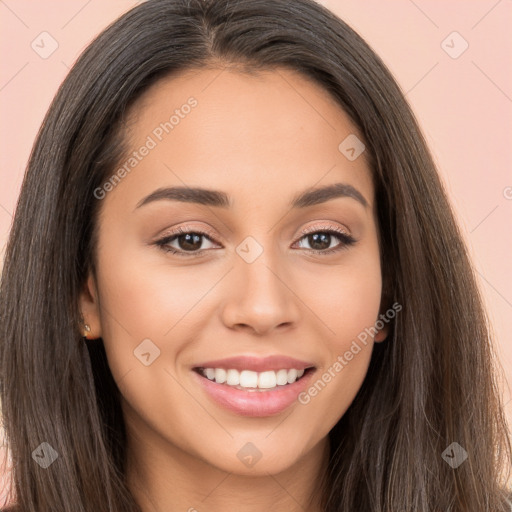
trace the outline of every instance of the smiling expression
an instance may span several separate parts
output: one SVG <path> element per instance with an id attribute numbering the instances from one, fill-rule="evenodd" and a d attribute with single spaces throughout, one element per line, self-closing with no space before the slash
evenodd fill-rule
<path id="1" fill-rule="evenodd" d="M 146 145 L 132 169 L 101 198 L 96 277 L 90 276 L 81 298 L 81 308 L 94 336 L 103 338 L 110 369 L 121 392 L 123 411 L 132 445 L 160 453 L 179 454 L 234 473 L 276 472 L 291 467 L 322 441 L 350 405 L 365 378 L 374 342 L 385 338 L 384 330 L 368 343 L 307 406 L 296 401 L 296 394 L 322 374 L 366 327 L 373 326 L 378 318 L 382 284 L 373 182 L 364 153 L 352 160 L 339 147 L 348 136 L 362 138 L 344 111 L 323 89 L 298 73 L 282 69 L 250 75 L 219 69 L 190 71 L 158 81 L 131 107 L 126 139 L 132 152 Z M 237 363 L 240 370 L 267 372 L 261 383 L 274 384 L 271 371 L 311 368 L 296 382 L 293 371 L 290 384 L 246 392 L 208 378 L 199 368 L 208 360 L 227 370 L 236 363 L 221 361 L 234 356 L 248 356 Z M 254 468 L 244 465 L 237 454 L 249 442 L 262 454 Z M 265 359 L 270 356 L 289 357 L 299 361 Z M 193 108 L 180 108 L 192 98 L 197 102 Z M 178 108 L 172 127 L 164 124 Z M 250 372 L 244 383 L 258 382 Z"/>

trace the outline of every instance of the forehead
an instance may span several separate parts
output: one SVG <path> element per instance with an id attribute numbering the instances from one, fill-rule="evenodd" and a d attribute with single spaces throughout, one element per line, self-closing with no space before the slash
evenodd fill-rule
<path id="1" fill-rule="evenodd" d="M 127 114 L 126 132 L 129 153 L 145 146 L 152 147 L 130 170 L 129 177 L 115 189 L 116 194 L 122 190 L 132 195 L 131 203 L 135 204 L 143 193 L 164 185 L 196 186 L 226 190 L 238 202 L 236 191 L 268 192 L 268 199 L 274 193 L 280 193 L 284 200 L 293 195 L 296 190 L 346 181 L 362 191 L 369 203 L 374 203 L 371 175 L 363 152 L 359 158 L 351 161 L 342 150 L 344 141 L 351 137 L 362 138 L 348 116 L 326 90 L 298 72 L 283 68 L 251 74 L 225 69 L 195 69 L 161 79 L 142 95 Z"/>

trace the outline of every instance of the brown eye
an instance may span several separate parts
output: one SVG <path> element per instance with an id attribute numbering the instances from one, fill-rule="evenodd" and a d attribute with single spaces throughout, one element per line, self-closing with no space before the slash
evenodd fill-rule
<path id="1" fill-rule="evenodd" d="M 330 254 L 346 248 L 356 243 L 356 240 L 341 229 L 335 228 L 322 229 L 316 228 L 316 231 L 308 231 L 303 233 L 303 237 L 299 240 L 305 239 L 311 248 L 305 248 L 310 252 L 321 254 Z M 330 245 L 334 239 L 337 239 L 341 242 L 334 246 Z"/>
<path id="2" fill-rule="evenodd" d="M 206 239 L 212 243 L 212 237 L 207 233 L 197 230 L 193 231 L 191 230 L 187 231 L 181 228 L 179 228 L 176 232 L 168 235 L 155 243 L 165 251 L 182 256 L 199 256 L 206 250 L 203 246 L 203 239 Z"/>
<path id="3" fill-rule="evenodd" d="M 202 243 L 202 235 L 195 233 L 188 233 L 186 234 L 182 234 L 173 238 L 178 241 L 178 246 L 182 249 L 188 251 L 200 250 Z"/>

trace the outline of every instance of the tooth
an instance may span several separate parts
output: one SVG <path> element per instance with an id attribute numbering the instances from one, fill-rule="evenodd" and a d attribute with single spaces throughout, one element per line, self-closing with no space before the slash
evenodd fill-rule
<path id="1" fill-rule="evenodd" d="M 282 386 L 293 383 L 305 374 L 305 369 L 298 370 L 296 369 L 283 369 L 276 371 L 271 371 L 257 372 L 249 370 L 244 370 L 240 372 L 236 369 L 212 368 L 203 368 L 202 372 L 205 377 L 220 384 L 226 384 L 232 386 L 237 386 L 251 390 L 254 388 L 265 389 L 271 389 L 277 386 Z"/>
<path id="2" fill-rule="evenodd" d="M 289 369 L 287 375 L 287 382 L 290 384 L 296 381 L 297 379 L 297 370 L 295 369 Z"/>
<path id="3" fill-rule="evenodd" d="M 227 373 L 225 369 L 220 368 L 216 368 L 218 369 L 215 369 L 215 380 L 216 382 L 221 384 L 225 382 L 227 377 L 226 378 Z"/>
<path id="4" fill-rule="evenodd" d="M 237 370 L 233 369 L 229 369 L 228 371 L 227 369 L 227 377 L 226 384 L 231 385 L 235 386 L 240 384 L 240 374 Z"/>
<path id="5" fill-rule="evenodd" d="M 261 373 L 260 373 L 258 377 L 258 387 L 261 388 L 272 388 L 276 386 L 276 372 L 274 371 L 266 371 Z"/>
<path id="6" fill-rule="evenodd" d="M 286 369 L 282 369 L 276 372 L 276 384 L 279 385 L 285 385 L 288 383 L 287 376 L 288 372 Z"/>
<path id="7" fill-rule="evenodd" d="M 240 374 L 240 383 L 239 381 L 240 386 L 249 388 L 254 388 L 258 387 L 258 373 L 253 371 L 245 370 L 243 370 Z"/>

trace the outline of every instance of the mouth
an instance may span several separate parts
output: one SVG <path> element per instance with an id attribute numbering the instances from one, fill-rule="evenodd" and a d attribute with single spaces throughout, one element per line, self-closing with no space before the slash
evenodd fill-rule
<path id="1" fill-rule="evenodd" d="M 208 367 L 201 366 L 193 368 L 191 372 L 199 386 L 208 398 L 217 406 L 237 415 L 249 417 L 266 417 L 276 415 L 299 403 L 298 396 L 308 387 L 316 372 L 316 367 L 312 366 L 300 369 L 292 368 L 284 368 L 259 372 L 251 370 L 239 370 L 230 368 Z"/>
<path id="2" fill-rule="evenodd" d="M 300 369 L 292 368 L 284 368 L 277 370 L 270 370 L 259 372 L 248 370 L 244 370 L 240 371 L 236 369 L 194 367 L 193 370 L 202 377 L 217 384 L 241 391 L 252 392 L 266 392 L 284 389 L 306 377 L 316 369 L 313 365 L 309 367 Z"/>

